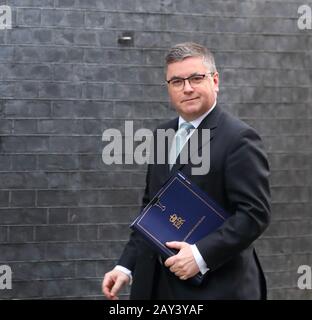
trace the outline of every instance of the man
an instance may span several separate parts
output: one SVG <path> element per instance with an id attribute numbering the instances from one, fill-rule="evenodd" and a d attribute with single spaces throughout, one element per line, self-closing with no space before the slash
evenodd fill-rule
<path id="1" fill-rule="evenodd" d="M 133 279 L 130 298 L 137 299 L 264 299 L 266 295 L 266 285 L 262 270 L 252 244 L 263 232 L 269 223 L 270 205 L 270 195 L 268 179 L 269 173 L 267 158 L 260 138 L 253 128 L 221 109 L 217 104 L 217 94 L 219 90 L 219 77 L 212 54 L 206 48 L 194 43 L 182 43 L 171 48 L 166 57 L 167 68 L 166 77 L 170 99 L 180 117 L 162 125 L 162 129 L 172 128 L 177 131 L 184 122 L 194 129 L 187 133 L 189 137 L 194 130 L 210 129 L 210 171 L 203 175 L 191 175 L 192 163 L 170 165 L 152 164 L 148 166 L 145 191 L 143 199 L 143 207 L 148 203 L 172 173 L 179 169 L 226 210 L 232 214 L 217 231 L 211 233 L 193 245 L 182 242 L 169 242 L 166 246 L 179 250 L 177 254 L 163 261 L 159 256 L 137 233 L 133 232 L 116 267 L 105 275 L 103 282 L 103 292 L 108 299 L 117 299 L 119 289 Z M 199 287 L 186 280 L 199 272 L 205 274 L 205 279 Z"/>

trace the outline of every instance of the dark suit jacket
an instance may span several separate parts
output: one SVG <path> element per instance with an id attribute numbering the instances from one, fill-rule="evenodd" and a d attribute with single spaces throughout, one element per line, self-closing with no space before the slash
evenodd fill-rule
<path id="1" fill-rule="evenodd" d="M 210 129 L 210 171 L 205 175 L 191 175 L 192 164 L 175 165 L 170 173 L 168 164 L 149 164 L 146 180 L 146 187 L 143 199 L 143 207 L 148 203 L 175 170 L 180 170 L 205 191 L 217 202 L 233 215 L 215 232 L 211 233 L 196 244 L 202 256 L 210 269 L 206 274 L 203 284 L 199 287 L 194 286 L 186 281 L 181 281 L 165 267 L 161 266 L 171 290 L 171 298 L 176 299 L 262 299 L 266 297 L 266 287 L 264 275 L 252 244 L 262 233 L 268 225 L 270 212 L 270 195 L 268 179 L 269 169 L 266 155 L 260 138 L 253 128 L 216 106 L 214 110 L 202 121 L 198 129 Z M 124 250 L 118 263 L 133 271 L 133 283 L 131 289 L 131 299 L 152 299 L 153 281 L 157 280 L 155 268 L 159 262 L 156 254 L 151 248 L 137 233 L 133 232 Z M 164 124 L 161 128 L 165 129 L 172 128 L 177 130 L 178 118 Z"/>

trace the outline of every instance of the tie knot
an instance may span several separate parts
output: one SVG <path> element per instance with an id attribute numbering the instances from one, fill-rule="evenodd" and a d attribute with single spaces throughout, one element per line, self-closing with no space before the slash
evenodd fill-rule
<path id="1" fill-rule="evenodd" d="M 194 126 L 190 123 L 188 122 L 184 122 L 180 125 L 179 130 L 179 131 L 183 132 L 183 131 L 187 133 L 188 134 L 189 134 L 191 129 L 194 129 Z"/>

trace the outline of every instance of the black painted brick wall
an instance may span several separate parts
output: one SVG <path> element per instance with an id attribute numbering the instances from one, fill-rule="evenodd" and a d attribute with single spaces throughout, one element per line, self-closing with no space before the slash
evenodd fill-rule
<path id="1" fill-rule="evenodd" d="M 101 298 L 101 283 L 104 272 L 113 266 L 129 236 L 128 224 L 137 214 L 144 185 L 145 167 L 134 165 L 107 166 L 101 161 L 103 131 L 108 128 L 123 128 L 124 120 L 134 120 L 136 128 L 145 127 L 152 128 L 158 123 L 175 115 L 169 104 L 163 80 L 163 57 L 166 49 L 177 42 L 194 40 L 208 46 L 215 54 L 221 77 L 221 90 L 219 102 L 225 108 L 257 128 L 263 137 L 270 158 L 273 205 L 272 225 L 256 244 L 268 281 L 269 299 L 312 299 L 312 291 L 297 289 L 297 266 L 304 264 L 312 266 L 311 171 L 312 120 L 311 67 L 312 30 L 301 31 L 297 29 L 298 6 L 312 1 L 262 1 L 152 0 L 9 0 L 0 2 L 13 8 L 13 30 L 0 30 L 0 264 L 9 264 L 13 271 L 13 290 L 0 290 L 0 298 Z M 118 43 L 118 39 L 124 32 L 130 32 L 135 40 L 128 45 Z M 123 291 L 126 299 L 128 289 Z"/>

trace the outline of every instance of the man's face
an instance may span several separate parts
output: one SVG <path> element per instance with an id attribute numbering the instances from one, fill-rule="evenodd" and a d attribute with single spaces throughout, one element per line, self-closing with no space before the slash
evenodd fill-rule
<path id="1" fill-rule="evenodd" d="M 203 62 L 203 57 L 188 57 L 181 61 L 172 63 L 167 66 L 166 80 L 170 80 L 174 78 L 185 78 L 195 74 L 205 74 L 209 74 L 202 82 L 194 87 L 191 86 L 188 80 L 185 81 L 184 89 L 176 90 L 170 85 L 168 85 L 168 90 L 171 101 L 180 115 L 187 121 L 191 121 L 197 118 L 209 110 L 215 102 L 219 88 L 219 79 L 218 72 L 211 76 L 209 73 L 211 72 Z"/>

